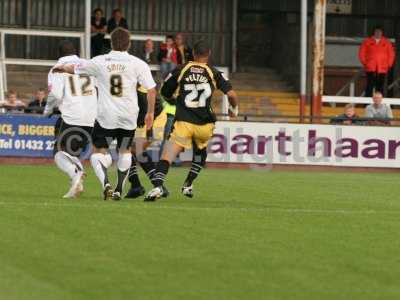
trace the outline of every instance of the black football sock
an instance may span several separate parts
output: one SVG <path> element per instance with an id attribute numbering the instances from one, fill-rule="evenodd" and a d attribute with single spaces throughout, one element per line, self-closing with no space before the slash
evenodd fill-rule
<path id="1" fill-rule="evenodd" d="M 148 154 L 148 152 L 144 152 L 141 156 L 139 160 L 139 163 L 142 168 L 145 172 L 150 181 L 153 183 L 156 170 L 156 166 L 154 162 L 152 160 L 151 155 Z"/>
<path id="2" fill-rule="evenodd" d="M 136 188 L 141 186 L 141 183 L 138 174 L 137 167 L 137 163 L 135 155 L 132 155 L 132 162 L 129 171 L 128 179 L 131 184 L 131 188 Z"/>
<path id="3" fill-rule="evenodd" d="M 207 149 L 205 148 L 200 150 L 195 147 L 194 146 L 193 153 L 193 158 L 191 168 L 189 172 L 185 181 L 184 186 L 190 186 L 194 183 L 193 182 L 198 176 L 206 162 L 207 156 Z"/>
<path id="4" fill-rule="evenodd" d="M 100 163 L 102 169 L 104 174 L 104 181 L 103 186 L 105 186 L 109 184 L 110 184 L 108 176 L 107 168 Z"/>
<path id="5" fill-rule="evenodd" d="M 154 187 L 160 187 L 164 184 L 165 178 L 169 170 L 170 164 L 168 161 L 164 160 L 160 160 L 157 166 L 153 182 Z"/>
<path id="6" fill-rule="evenodd" d="M 201 166 L 197 164 L 192 162 L 191 168 L 186 178 L 184 185 L 186 186 L 190 186 L 194 183 L 193 182 L 197 177 L 202 169 L 202 166 Z"/>

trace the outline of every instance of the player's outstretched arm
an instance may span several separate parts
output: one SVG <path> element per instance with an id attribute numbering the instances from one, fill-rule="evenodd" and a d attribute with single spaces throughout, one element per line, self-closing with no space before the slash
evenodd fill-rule
<path id="1" fill-rule="evenodd" d="M 163 84 L 161 88 L 160 93 L 163 99 L 169 103 L 174 105 L 176 104 L 175 102 L 176 100 L 173 96 L 179 84 L 178 81 L 178 76 L 179 78 L 181 68 L 177 67 L 173 72 L 168 75 Z"/>
<path id="2" fill-rule="evenodd" d="M 230 115 L 233 117 L 234 117 L 238 116 L 239 111 L 238 106 L 238 97 L 235 91 L 234 90 L 230 90 L 227 94 L 228 98 L 228 101 L 230 105 L 229 110 Z"/>
<path id="3" fill-rule="evenodd" d="M 229 108 L 229 115 L 232 117 L 237 117 L 239 113 L 239 104 L 238 97 L 235 91 L 234 90 L 230 90 L 226 95 L 228 96 Z"/>
<path id="4" fill-rule="evenodd" d="M 45 108 L 43 112 L 43 115 L 47 117 L 49 117 L 53 114 L 54 110 L 57 105 L 57 99 L 51 92 L 48 96 Z"/>
<path id="5" fill-rule="evenodd" d="M 148 90 L 147 94 L 148 108 L 147 113 L 145 118 L 145 122 L 147 130 L 148 130 L 153 127 L 154 116 L 155 104 L 156 100 L 157 92 L 155 88 L 153 88 Z"/>
<path id="6" fill-rule="evenodd" d="M 64 64 L 62 65 L 56 66 L 54 67 L 52 72 L 55 73 L 64 73 L 75 74 L 75 66 L 72 64 Z"/>
<path id="7" fill-rule="evenodd" d="M 223 92 L 224 94 L 228 96 L 229 107 L 228 111 L 230 116 L 233 117 L 237 117 L 239 112 L 238 107 L 238 98 L 236 93 L 233 89 L 231 84 L 228 79 L 223 76 L 222 72 L 217 71 L 219 70 L 214 69 L 215 78 L 217 86 L 217 88 Z"/>

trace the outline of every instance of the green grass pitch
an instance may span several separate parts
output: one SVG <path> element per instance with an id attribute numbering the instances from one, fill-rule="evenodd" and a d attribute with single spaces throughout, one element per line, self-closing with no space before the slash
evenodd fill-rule
<path id="1" fill-rule="evenodd" d="M 80 200 L 68 201 L 60 198 L 68 187 L 67 178 L 53 166 L 12 166 L 2 165 L 0 175 L 0 299 L 8 300 L 21 299 L 39 300 L 58 299 L 322 299 L 400 299 L 400 191 L 398 174 L 269 172 L 257 170 L 204 170 L 195 187 L 196 197 L 192 200 L 185 199 L 178 192 L 187 170 L 173 168 L 167 180 L 172 194 L 169 199 L 153 203 L 138 201 L 105 202 L 101 200 L 99 185 L 90 170 L 86 182 L 86 192 Z"/>

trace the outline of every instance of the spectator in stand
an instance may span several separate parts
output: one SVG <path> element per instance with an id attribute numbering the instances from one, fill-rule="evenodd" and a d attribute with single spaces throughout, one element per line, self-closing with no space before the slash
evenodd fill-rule
<path id="1" fill-rule="evenodd" d="M 121 10 L 117 8 L 118 9 L 114 9 L 112 13 L 112 17 L 108 20 L 107 27 L 107 32 L 110 33 L 115 29 L 118 27 L 122 27 L 123 28 L 128 29 L 128 25 L 126 19 L 123 17 L 122 12 Z"/>
<path id="2" fill-rule="evenodd" d="M 391 119 L 393 119 L 393 114 L 390 105 L 383 103 L 383 94 L 378 91 L 374 93 L 373 98 L 373 104 L 368 105 L 366 108 L 365 113 L 365 117 L 369 119 L 368 124 L 371 125 L 390 125 L 391 123 Z"/>
<path id="3" fill-rule="evenodd" d="M 335 124 L 352 125 L 360 125 L 364 124 L 364 122 L 360 120 L 359 116 L 356 114 L 355 107 L 353 104 L 347 104 L 344 109 L 344 113 L 333 118 L 330 121 L 331 124 Z"/>
<path id="4" fill-rule="evenodd" d="M 98 8 L 96 8 L 91 19 L 91 56 L 93 57 L 104 54 L 104 38 L 105 34 L 107 31 L 107 22 L 102 9 Z"/>
<path id="5" fill-rule="evenodd" d="M 25 113 L 33 113 L 42 114 L 46 105 L 47 101 L 47 97 L 45 89 L 41 88 L 40 88 L 36 91 L 35 95 L 30 102 L 25 110 Z"/>
<path id="6" fill-rule="evenodd" d="M 165 79 L 166 76 L 176 68 L 177 64 L 177 49 L 176 49 L 173 36 L 169 35 L 166 39 L 166 42 L 161 45 L 159 56 L 160 67 L 160 71 L 162 79 Z"/>
<path id="7" fill-rule="evenodd" d="M 157 64 L 157 57 L 156 53 L 154 49 L 154 44 L 152 40 L 151 39 L 147 39 L 145 42 L 144 46 L 139 54 L 139 58 L 143 59 L 143 60 L 149 64 Z"/>
<path id="8" fill-rule="evenodd" d="M 364 67 L 367 77 L 367 84 L 365 92 L 365 97 L 371 97 L 373 94 L 374 88 L 383 94 L 385 78 L 387 74 L 394 64 L 395 58 L 395 52 L 392 43 L 383 34 L 383 29 L 379 26 L 374 29 L 374 35 L 364 40 L 359 50 L 359 57 L 360 61 Z"/>
<path id="9" fill-rule="evenodd" d="M 190 47 L 185 44 L 185 38 L 183 34 L 182 33 L 178 33 L 175 37 L 175 43 L 177 50 L 177 61 L 178 65 L 182 65 L 190 61 L 193 61 L 193 57 L 192 50 Z"/>
<path id="10" fill-rule="evenodd" d="M 18 99 L 17 100 L 17 95 L 16 91 L 12 90 L 10 90 L 7 95 L 7 99 L 4 101 L 0 101 L 0 107 L 4 108 L 7 111 L 13 113 L 22 112 L 26 105 L 25 103 Z"/>

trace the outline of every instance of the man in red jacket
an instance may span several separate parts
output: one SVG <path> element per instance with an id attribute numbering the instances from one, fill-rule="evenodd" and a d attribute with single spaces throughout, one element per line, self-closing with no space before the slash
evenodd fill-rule
<path id="1" fill-rule="evenodd" d="M 367 74 L 367 86 L 365 92 L 365 97 L 371 97 L 373 93 L 373 90 L 383 93 L 385 77 L 388 72 L 394 63 L 395 57 L 395 52 L 392 44 L 389 39 L 383 36 L 383 29 L 380 27 L 375 27 L 373 36 L 372 36 L 364 40 L 359 50 L 359 58 Z"/>

